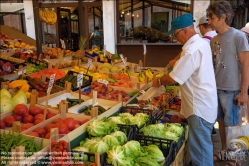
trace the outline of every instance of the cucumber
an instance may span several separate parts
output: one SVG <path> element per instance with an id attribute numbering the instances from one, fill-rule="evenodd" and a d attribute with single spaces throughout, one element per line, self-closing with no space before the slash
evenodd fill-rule
<path id="1" fill-rule="evenodd" d="M 87 109 L 88 111 L 88 106 L 84 106 L 78 110 L 78 113 L 82 113 L 86 111 Z"/>
<path id="2" fill-rule="evenodd" d="M 107 110 L 101 106 L 98 105 L 93 107 L 98 107 L 98 111 L 100 115 L 101 114 Z"/>
<path id="3" fill-rule="evenodd" d="M 78 104 L 79 100 L 80 99 L 75 99 L 67 98 L 65 99 L 69 102 L 77 102 Z M 84 102 L 83 98 L 82 100 L 81 98 L 81 102 Z"/>

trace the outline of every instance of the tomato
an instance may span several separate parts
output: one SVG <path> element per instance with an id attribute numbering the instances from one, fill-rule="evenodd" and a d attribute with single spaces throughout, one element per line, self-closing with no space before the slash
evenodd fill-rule
<path id="1" fill-rule="evenodd" d="M 38 114 L 41 114 L 42 112 L 41 108 L 34 106 L 32 106 L 31 108 L 30 106 L 29 113 L 34 116 Z"/>
<path id="2" fill-rule="evenodd" d="M 59 123 L 55 124 L 59 126 L 59 128 L 58 126 L 59 134 L 66 134 L 70 131 L 68 131 L 68 126 L 64 123 L 60 123 L 58 124 Z"/>
<path id="3" fill-rule="evenodd" d="M 33 126 L 35 126 L 31 123 L 25 123 L 27 124 L 22 124 L 21 127 L 21 131 L 27 130 L 29 128 Z"/>
<path id="4" fill-rule="evenodd" d="M 89 121 L 89 119 L 86 119 L 82 121 L 81 124 L 83 124 Z"/>
<path id="5" fill-rule="evenodd" d="M 51 147 L 53 151 L 54 147 L 57 147 L 58 143 L 59 142 L 53 141 L 51 143 Z"/>
<path id="6" fill-rule="evenodd" d="M 37 114 L 34 116 L 34 120 L 43 120 L 44 118 L 44 114 Z"/>
<path id="7" fill-rule="evenodd" d="M 58 142 L 62 144 L 64 149 L 67 150 L 68 148 L 68 144 L 65 140 L 61 140 Z"/>
<path id="8" fill-rule="evenodd" d="M 35 128 L 37 129 L 33 129 L 35 130 L 33 131 L 38 133 L 40 137 L 45 137 L 46 133 L 46 130 L 40 127 Z"/>
<path id="9" fill-rule="evenodd" d="M 23 118 L 23 122 L 26 123 L 33 123 L 34 119 L 35 118 L 31 115 L 27 115 Z"/>
<path id="10" fill-rule="evenodd" d="M 26 134 L 28 135 L 38 137 L 39 137 L 39 134 L 36 132 L 30 132 Z"/>
<path id="11" fill-rule="evenodd" d="M 57 114 L 52 113 L 48 113 L 46 117 L 46 119 L 48 119 L 56 115 Z"/>
<path id="12" fill-rule="evenodd" d="M 48 133 L 45 135 L 45 139 L 50 139 L 50 133 Z"/>
<path id="13" fill-rule="evenodd" d="M 34 120 L 33 124 L 34 122 L 34 125 L 36 125 L 42 122 L 44 120 L 41 120 L 37 119 L 39 120 Z"/>
<path id="14" fill-rule="evenodd" d="M 64 120 L 60 118 L 56 118 L 58 119 L 55 119 L 53 123 L 62 123 L 63 121 Z"/>
<path id="15" fill-rule="evenodd" d="M 27 111 L 28 113 L 28 107 L 24 104 L 17 104 L 14 109 L 15 114 L 22 115 L 24 115 Z"/>
<path id="16" fill-rule="evenodd" d="M 22 122 L 23 117 L 21 116 L 23 115 L 14 114 L 13 117 L 14 117 L 16 121 L 18 121 Z"/>
<path id="17" fill-rule="evenodd" d="M 56 128 L 58 127 L 54 124 L 49 124 L 45 126 L 45 129 L 47 133 L 49 133 L 51 128 Z"/>
<path id="18" fill-rule="evenodd" d="M 4 118 L 4 121 L 6 125 L 6 127 L 12 127 L 13 123 L 15 120 L 16 119 L 12 116 L 8 116 Z"/>
<path id="19" fill-rule="evenodd" d="M 66 118 L 62 121 L 69 127 L 67 128 L 71 131 L 75 129 L 75 120 L 74 119 L 69 117 L 70 118 Z"/>
<path id="20" fill-rule="evenodd" d="M 0 120 L 0 129 L 5 129 L 6 127 L 6 123 L 2 120 Z"/>

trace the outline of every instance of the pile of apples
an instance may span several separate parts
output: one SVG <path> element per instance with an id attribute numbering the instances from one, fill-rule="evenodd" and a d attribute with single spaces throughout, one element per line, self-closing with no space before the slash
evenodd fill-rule
<path id="1" fill-rule="evenodd" d="M 4 129 L 7 127 L 12 127 L 14 122 L 17 121 L 19 121 L 23 123 L 21 126 L 21 132 L 37 124 L 42 122 L 44 118 L 44 110 L 38 107 L 34 106 L 29 108 L 24 104 L 19 104 L 15 106 L 13 115 L 7 116 L 2 120 L 0 122 L 0 129 Z M 46 119 L 48 119 L 56 115 L 57 114 L 51 113 L 48 111 L 47 110 Z"/>
<path id="2" fill-rule="evenodd" d="M 0 39 L 5 40 L 10 40 L 10 38 L 6 35 L 4 33 L 0 32 Z"/>
<path id="3" fill-rule="evenodd" d="M 71 131 L 75 129 L 81 125 L 90 120 L 88 119 L 86 119 L 82 121 L 78 121 L 73 119 L 74 118 L 68 117 L 64 119 L 59 118 L 55 119 L 51 124 L 47 124 L 44 128 L 40 127 L 38 127 L 31 132 L 27 133 L 27 135 L 49 139 L 50 139 L 50 130 L 53 128 L 58 128 L 59 134 L 67 134 Z"/>

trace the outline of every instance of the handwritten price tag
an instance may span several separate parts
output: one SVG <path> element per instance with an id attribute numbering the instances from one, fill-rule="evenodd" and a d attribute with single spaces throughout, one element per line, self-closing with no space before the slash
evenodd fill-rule
<path id="1" fill-rule="evenodd" d="M 67 49 L 66 48 L 64 40 L 60 39 L 61 45 L 63 49 Z"/>
<path id="2" fill-rule="evenodd" d="M 123 56 L 124 55 L 120 54 L 120 57 L 125 67 L 127 65 L 126 61 Z"/>
<path id="3" fill-rule="evenodd" d="M 88 58 L 88 67 L 89 69 L 92 65 L 92 59 L 90 58 Z"/>
<path id="4" fill-rule="evenodd" d="M 144 54 L 146 54 L 146 46 L 147 45 L 143 44 Z"/>
<path id="5" fill-rule="evenodd" d="M 56 74 L 52 74 L 50 77 L 49 85 L 48 86 L 47 93 L 49 93 L 53 86 L 54 81 L 55 77 Z"/>
<path id="6" fill-rule="evenodd" d="M 102 79 L 98 79 L 98 81 L 96 82 L 104 84 L 107 86 L 108 86 L 109 82 L 106 80 Z"/>
<path id="7" fill-rule="evenodd" d="M 83 82 L 83 73 L 79 73 L 77 76 L 77 86 L 78 88 L 82 86 Z"/>

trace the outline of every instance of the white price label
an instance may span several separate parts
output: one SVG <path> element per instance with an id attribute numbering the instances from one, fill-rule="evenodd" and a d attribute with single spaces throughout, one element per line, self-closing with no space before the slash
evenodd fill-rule
<path id="1" fill-rule="evenodd" d="M 120 57 L 125 67 L 127 65 L 126 62 L 126 61 L 123 56 L 124 55 L 120 54 Z"/>
<path id="2" fill-rule="evenodd" d="M 140 93 L 144 94 L 146 92 L 143 90 L 141 90 Z"/>
<path id="3" fill-rule="evenodd" d="M 61 45 L 63 49 L 67 49 L 66 48 L 64 40 L 60 39 Z"/>
<path id="4" fill-rule="evenodd" d="M 98 79 L 98 83 L 101 83 L 106 85 L 106 86 L 110 83 L 106 80 L 102 79 Z"/>
<path id="5" fill-rule="evenodd" d="M 88 58 L 88 67 L 89 69 L 92 65 L 92 59 L 90 58 Z"/>
<path id="6" fill-rule="evenodd" d="M 47 93 L 52 89 L 55 77 L 56 74 L 52 74 L 50 77 L 49 85 L 48 86 Z"/>
<path id="7" fill-rule="evenodd" d="M 77 76 L 77 86 L 78 88 L 82 86 L 83 82 L 83 73 L 79 73 Z"/>
<path id="8" fill-rule="evenodd" d="M 146 54 L 146 46 L 147 45 L 143 44 L 144 54 Z"/>
<path id="9" fill-rule="evenodd" d="M 104 45 L 104 57 L 106 57 L 106 45 Z"/>

